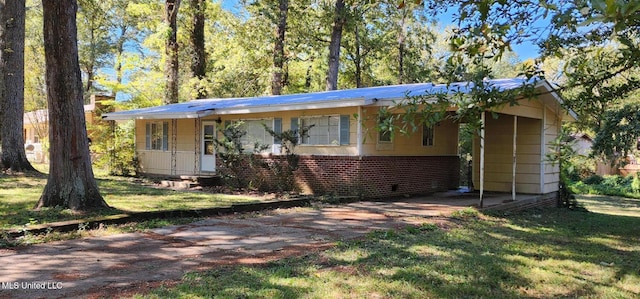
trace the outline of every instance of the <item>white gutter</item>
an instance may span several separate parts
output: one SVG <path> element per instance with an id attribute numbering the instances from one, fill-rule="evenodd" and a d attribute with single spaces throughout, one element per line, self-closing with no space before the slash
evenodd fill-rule
<path id="1" fill-rule="evenodd" d="M 320 109 L 326 109 L 337 108 L 367 106 L 376 102 L 376 99 L 368 99 L 361 98 L 357 99 L 344 101 L 338 100 L 315 102 L 300 104 L 276 104 L 260 106 L 246 107 L 236 107 L 216 109 L 214 110 L 213 114 L 219 115 L 240 114 L 245 114 L 267 112 L 275 112 L 297 110 Z"/>
<path id="2" fill-rule="evenodd" d="M 212 108 L 196 110 L 185 112 L 173 112 L 167 111 L 163 112 L 147 111 L 143 107 L 139 113 L 134 110 L 102 114 L 104 120 L 120 120 L 143 119 L 187 119 L 200 118 L 212 115 L 251 114 L 249 113 L 274 112 L 288 111 L 295 110 L 324 109 L 348 107 L 355 107 L 371 105 L 378 100 L 374 99 L 357 98 L 359 99 L 321 101 L 302 103 L 284 104 L 273 104 L 257 106 L 233 107 L 216 109 Z M 205 107 L 215 107 L 214 105 Z"/>

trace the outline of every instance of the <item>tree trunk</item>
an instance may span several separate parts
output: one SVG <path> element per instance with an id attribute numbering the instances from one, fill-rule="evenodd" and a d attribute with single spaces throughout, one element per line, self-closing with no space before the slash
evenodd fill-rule
<path id="1" fill-rule="evenodd" d="M 78 58 L 76 17 L 77 7 L 77 0 L 53 1 L 43 0 L 44 46 L 45 50 L 47 97 L 49 113 L 50 159 L 50 169 L 47 183 L 41 196 L 36 208 L 44 207 L 59 206 L 76 210 L 87 210 L 108 207 L 99 192 L 92 169 L 88 143 L 83 104 L 83 89 Z"/>
<path id="2" fill-rule="evenodd" d="M 194 52 L 192 56 L 191 70 L 194 77 L 200 80 L 204 79 L 206 76 L 206 62 L 205 39 L 205 19 L 206 1 L 202 0 L 191 0 L 194 12 L 192 21 L 193 23 L 193 31 L 191 35 L 191 41 Z M 207 96 L 206 88 L 202 88 L 202 86 L 198 85 L 196 98 L 206 98 Z"/>
<path id="3" fill-rule="evenodd" d="M 402 17 L 399 24 L 398 43 L 398 84 L 405 84 L 404 64 L 404 60 L 406 44 L 406 26 L 407 10 L 403 8 L 402 13 Z"/>
<path id="4" fill-rule="evenodd" d="M 334 20 L 333 24 L 329 49 L 329 66 L 327 75 L 326 90 L 335 90 L 339 87 L 337 86 L 340 58 L 340 52 L 343 27 L 346 22 L 346 13 L 344 0 L 336 0 Z"/>
<path id="5" fill-rule="evenodd" d="M 25 24 L 25 0 L 14 0 L 10 1 L 0 0 L 0 72 L 1 76 L 0 83 L 0 111 L 2 122 L 0 129 L 1 149 L 2 147 L 1 160 L 2 168 L 18 172 L 35 170 L 27 159 L 24 146 L 23 124 L 24 106 L 24 58 Z"/>
<path id="6" fill-rule="evenodd" d="M 120 34 L 117 41 L 116 46 L 116 62 L 114 67 L 116 75 L 116 81 L 118 85 L 118 89 L 119 89 L 123 79 L 122 62 L 124 50 L 124 44 L 126 40 L 126 36 L 128 27 L 124 26 L 120 26 Z M 113 92 L 113 96 L 117 96 L 115 92 Z"/>
<path id="7" fill-rule="evenodd" d="M 355 69 L 355 75 L 356 87 L 361 89 L 362 85 L 362 64 L 361 45 L 359 27 L 356 23 L 354 30 L 355 38 L 355 55 L 354 59 Z"/>
<path id="8" fill-rule="evenodd" d="M 178 103 L 179 77 L 178 73 L 179 71 L 178 53 L 177 32 L 177 15 L 180 4 L 180 0 L 166 0 L 165 5 L 165 23 L 168 25 L 170 32 L 168 32 L 165 47 L 166 60 L 165 67 L 165 79 L 166 83 L 164 97 L 164 104 Z"/>
<path id="9" fill-rule="evenodd" d="M 284 46 L 288 12 L 289 2 L 288 0 L 279 0 L 278 13 L 278 21 L 274 50 L 273 63 L 274 67 L 271 85 L 271 93 L 274 95 L 280 95 L 284 84 L 283 76 L 284 70 L 283 68 L 285 60 Z"/>

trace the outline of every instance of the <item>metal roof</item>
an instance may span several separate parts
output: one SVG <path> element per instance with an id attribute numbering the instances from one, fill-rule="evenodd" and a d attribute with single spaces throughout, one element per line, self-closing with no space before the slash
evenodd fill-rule
<path id="1" fill-rule="evenodd" d="M 362 88 L 273 96 L 264 96 L 244 98 L 230 98 L 202 99 L 181 103 L 109 113 L 104 114 L 103 118 L 107 120 L 150 119 L 171 119 L 204 117 L 210 115 L 233 114 L 243 114 L 248 113 L 329 108 L 366 106 L 381 101 L 401 100 L 409 96 L 431 95 L 441 93 L 466 93 L 473 87 L 473 83 L 463 82 L 444 84 L 422 83 Z M 509 79 L 494 79 L 485 81 L 487 88 L 492 88 L 500 90 L 508 90 L 520 87 L 527 83 L 534 83 L 538 86 L 550 87 L 544 80 L 534 79 L 513 78 Z"/>

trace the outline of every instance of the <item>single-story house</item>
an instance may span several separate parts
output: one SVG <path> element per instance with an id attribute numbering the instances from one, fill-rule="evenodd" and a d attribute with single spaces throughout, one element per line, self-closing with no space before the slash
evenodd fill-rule
<path id="1" fill-rule="evenodd" d="M 256 141 L 273 146 L 265 156 L 281 154 L 281 148 L 265 130 L 263 123 L 276 131 L 314 125 L 295 151 L 301 156 L 300 167 L 296 173 L 296 183 L 305 192 L 374 197 L 424 193 L 459 188 L 458 132 L 460 124 L 447 118 L 431 127 L 425 125 L 413 134 L 407 135 L 396 134 L 393 138 L 376 130 L 378 112 L 381 107 L 389 107 L 409 96 L 429 95 L 438 92 L 457 90 L 465 92 L 469 87 L 469 83 L 441 84 L 423 83 L 296 94 L 247 98 L 204 99 L 181 103 L 105 114 L 105 120 L 135 120 L 137 153 L 142 173 L 153 175 L 176 176 L 184 175 L 193 176 L 215 174 L 217 165 L 213 139 L 218 137 L 217 128 L 229 121 L 244 120 L 247 133 L 246 144 Z M 486 116 L 483 137 L 474 140 L 474 186 L 482 191 L 492 191 L 534 194 L 554 194 L 558 191 L 559 171 L 557 166 L 545 160 L 549 144 L 558 134 L 563 120 L 574 120 L 576 115 L 561 108 L 562 101 L 547 81 L 540 80 L 535 83 L 540 95 L 534 99 L 520 99 L 517 106 L 506 106 L 495 112 L 498 118 Z M 520 87 L 526 79 L 497 79 L 487 81 L 489 85 L 505 90 Z M 451 107 L 452 114 L 457 107 Z"/>

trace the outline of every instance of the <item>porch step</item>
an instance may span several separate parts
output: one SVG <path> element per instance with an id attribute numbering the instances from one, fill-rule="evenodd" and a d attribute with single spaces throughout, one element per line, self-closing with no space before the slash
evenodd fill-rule
<path id="1" fill-rule="evenodd" d="M 163 187 L 175 189 L 190 189 L 198 186 L 199 185 L 195 182 L 185 181 L 175 181 L 163 180 L 159 184 Z"/>
<path id="2" fill-rule="evenodd" d="M 163 187 L 178 189 L 189 189 L 198 187 L 202 187 L 217 186 L 222 184 L 222 180 L 219 176 L 215 175 L 203 176 L 196 176 L 183 175 L 179 176 L 179 180 L 161 180 L 159 184 Z"/>

